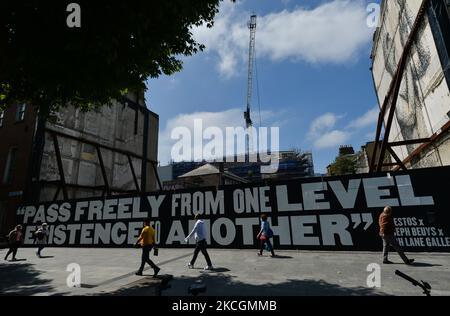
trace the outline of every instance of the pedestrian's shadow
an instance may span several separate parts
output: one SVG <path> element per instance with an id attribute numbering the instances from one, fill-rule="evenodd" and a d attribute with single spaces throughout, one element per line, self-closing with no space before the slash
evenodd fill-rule
<path id="1" fill-rule="evenodd" d="M 54 258 L 54 256 L 41 256 L 40 259 L 43 259 Z"/>
<path id="2" fill-rule="evenodd" d="M 224 267 L 214 267 L 211 271 L 211 272 L 215 272 L 219 273 L 228 272 L 231 270 Z"/>
<path id="3" fill-rule="evenodd" d="M 435 264 L 420 262 L 415 262 L 411 264 L 411 266 L 416 267 L 438 267 L 443 265 L 440 264 Z"/>
<path id="4" fill-rule="evenodd" d="M 6 260 L 9 262 L 18 262 L 25 261 L 28 259 L 18 259 L 14 260 Z"/>
<path id="5" fill-rule="evenodd" d="M 277 259 L 293 259 L 293 257 L 289 256 L 276 255 L 270 258 Z"/>

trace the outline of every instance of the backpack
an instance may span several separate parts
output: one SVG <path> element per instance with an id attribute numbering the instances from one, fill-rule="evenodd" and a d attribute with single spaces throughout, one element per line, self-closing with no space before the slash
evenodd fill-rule
<path id="1" fill-rule="evenodd" d="M 45 238 L 45 233 L 41 230 L 39 230 L 36 232 L 35 233 L 36 240 L 37 238 L 40 242 L 41 241 Z"/>
<path id="2" fill-rule="evenodd" d="M 16 240 L 16 231 L 14 230 L 10 232 L 8 236 L 8 239 L 9 243 L 14 243 Z"/>

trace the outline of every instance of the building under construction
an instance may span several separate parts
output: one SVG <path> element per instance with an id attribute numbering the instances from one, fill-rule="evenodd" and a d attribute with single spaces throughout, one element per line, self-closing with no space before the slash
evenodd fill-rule
<path id="1" fill-rule="evenodd" d="M 242 183 L 253 183 L 282 180 L 291 180 L 315 176 L 312 153 L 310 151 L 291 150 L 287 151 L 281 151 L 276 153 L 278 170 L 273 173 L 265 173 L 261 172 L 261 167 L 271 163 L 254 162 L 245 161 L 245 157 L 239 156 L 224 158 L 222 162 L 213 161 L 191 162 L 173 162 L 166 166 L 158 167 L 158 173 L 163 183 L 163 187 L 168 190 L 186 188 L 224 185 Z M 214 181 L 198 181 L 198 176 L 213 175 Z M 196 181 L 191 181 L 194 176 Z"/>
<path id="2" fill-rule="evenodd" d="M 372 70 L 374 83 L 380 106 L 380 112 L 375 143 L 372 150 L 370 165 L 370 171 L 381 171 L 385 166 L 393 170 L 412 168 L 423 168 L 450 165 L 450 91 L 450 0 L 383 0 L 381 6 L 380 24 L 375 34 L 372 54 L 373 64 Z M 387 163 L 382 158 L 388 154 L 393 158 Z"/>
<path id="3" fill-rule="evenodd" d="M 15 211 L 19 205 L 23 204 L 92 197 L 108 197 L 118 194 L 132 193 L 136 194 L 160 189 L 156 169 L 159 121 L 159 116 L 148 110 L 145 104 L 143 94 L 139 95 L 130 94 L 122 99 L 113 101 L 111 105 L 102 107 L 96 111 L 85 113 L 71 106 L 66 107 L 42 121 L 34 107 L 24 104 L 14 105 L 0 113 L 0 199 L 0 232 L 5 233 L 15 224 Z"/>

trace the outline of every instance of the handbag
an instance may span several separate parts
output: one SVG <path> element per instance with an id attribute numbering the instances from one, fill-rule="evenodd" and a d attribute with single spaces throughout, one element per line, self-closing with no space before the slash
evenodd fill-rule
<path id="1" fill-rule="evenodd" d="M 154 256 L 158 256 L 158 251 L 159 253 L 158 249 L 159 248 L 154 248 Z"/>

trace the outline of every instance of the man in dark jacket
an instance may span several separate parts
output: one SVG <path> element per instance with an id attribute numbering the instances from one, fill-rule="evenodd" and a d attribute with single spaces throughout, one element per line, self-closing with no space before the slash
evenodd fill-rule
<path id="1" fill-rule="evenodd" d="M 409 265 L 413 263 L 415 259 L 408 259 L 401 248 L 396 239 L 394 235 L 395 230 L 395 226 L 392 214 L 392 207 L 387 206 L 381 214 L 379 218 L 380 233 L 379 233 L 383 241 L 383 264 L 392 264 L 392 262 L 388 260 L 388 254 L 390 245 L 395 249 L 405 263 Z"/>

